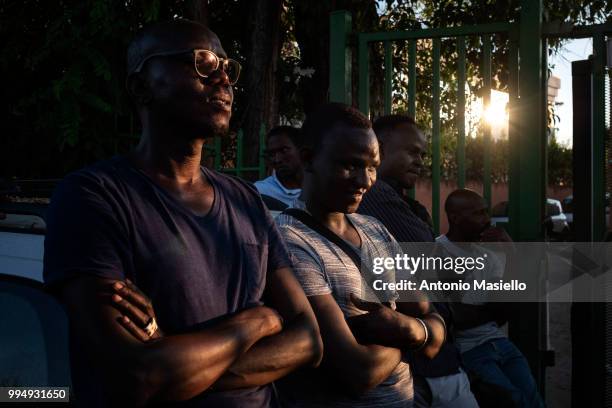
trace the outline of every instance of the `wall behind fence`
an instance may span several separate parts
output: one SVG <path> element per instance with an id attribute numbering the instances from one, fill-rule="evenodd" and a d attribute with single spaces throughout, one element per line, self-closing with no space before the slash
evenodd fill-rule
<path id="1" fill-rule="evenodd" d="M 458 187 L 457 182 L 442 182 L 440 185 L 440 233 L 443 234 L 448 231 L 448 223 L 444 209 L 444 203 L 448 195 Z M 432 187 L 431 180 L 424 180 L 416 184 L 416 198 L 420 203 L 426 207 L 432 216 Z M 491 201 L 493 207 L 500 202 L 508 200 L 508 187 L 507 183 L 494 183 L 491 187 Z M 560 200 L 572 194 L 572 188 L 559 188 L 549 186 L 547 189 L 547 198 L 552 198 Z M 474 190 L 481 194 L 483 193 L 483 187 L 482 183 L 471 181 L 466 181 L 466 188 Z"/>

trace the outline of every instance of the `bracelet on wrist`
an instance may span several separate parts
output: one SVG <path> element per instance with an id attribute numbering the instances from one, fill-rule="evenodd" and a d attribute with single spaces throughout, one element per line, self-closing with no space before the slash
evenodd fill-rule
<path id="1" fill-rule="evenodd" d="M 415 318 L 423 327 L 425 333 L 423 342 L 419 346 L 414 349 L 414 351 L 417 351 L 425 347 L 429 340 L 429 330 L 427 325 L 423 320 L 419 318 Z"/>
<path id="2" fill-rule="evenodd" d="M 446 323 L 444 319 L 439 313 L 435 312 L 428 314 L 428 317 L 432 317 L 438 320 L 442 325 L 444 329 L 444 341 L 446 340 L 447 334 L 447 328 Z"/>

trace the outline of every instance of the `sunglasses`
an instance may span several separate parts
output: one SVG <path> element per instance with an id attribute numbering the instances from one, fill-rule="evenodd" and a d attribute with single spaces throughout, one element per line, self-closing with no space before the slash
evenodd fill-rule
<path id="1" fill-rule="evenodd" d="M 217 70 L 222 69 L 228 77 L 229 82 L 232 86 L 237 82 L 242 67 L 238 61 L 228 58 L 220 58 L 212 51 L 204 49 L 189 49 L 187 50 L 170 51 L 164 52 L 154 53 L 144 58 L 136 67 L 132 72 L 140 72 L 145 62 L 154 57 L 167 57 L 190 53 L 193 57 L 195 70 L 198 75 L 203 78 L 207 78 Z"/>

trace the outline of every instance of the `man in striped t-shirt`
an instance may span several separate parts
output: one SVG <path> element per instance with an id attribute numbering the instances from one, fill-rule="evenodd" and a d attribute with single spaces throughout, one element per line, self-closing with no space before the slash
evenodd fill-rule
<path id="1" fill-rule="evenodd" d="M 445 329 L 437 314 L 431 313 L 429 303 L 395 303 L 396 294 L 388 291 L 382 295 L 384 304 L 360 300 L 369 295 L 359 268 L 348 253 L 354 251 L 363 256 L 393 256 L 385 249 L 396 242 L 381 223 L 370 217 L 355 214 L 363 195 L 374 183 L 379 162 L 378 144 L 368 119 L 355 109 L 341 104 L 327 104 L 308 116 L 303 126 L 302 157 L 305 169 L 302 197 L 304 203 L 296 202 L 294 206 L 301 208 L 317 223 L 337 236 L 340 241 L 327 238 L 292 215 L 283 214 L 276 219 L 292 258 L 294 271 L 312 306 L 320 326 L 325 351 L 321 370 L 299 373 L 280 385 L 281 397 L 288 406 L 363 407 L 412 407 L 412 381 L 408 365 L 402 361 L 402 351 L 417 348 L 430 357 L 435 355 L 444 339 Z"/>

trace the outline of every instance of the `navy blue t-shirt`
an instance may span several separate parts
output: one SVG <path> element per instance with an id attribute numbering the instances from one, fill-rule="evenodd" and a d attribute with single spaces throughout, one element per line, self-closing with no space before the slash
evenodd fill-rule
<path id="1" fill-rule="evenodd" d="M 210 320 L 261 303 L 267 271 L 291 265 L 285 246 L 275 225 L 255 188 L 244 181 L 203 168 L 203 172 L 213 187 L 215 196 L 211 210 L 204 216 L 198 216 L 122 157 L 117 157 L 71 174 L 62 181 L 55 191 L 48 213 L 44 260 L 44 281 L 52 286 L 72 277 L 88 275 L 114 279 L 129 278 L 151 299 L 160 325 L 168 335 L 192 331 L 204 326 Z M 85 354 L 78 335 L 71 334 L 71 357 L 73 368 L 73 384 L 79 405 L 104 406 L 103 392 L 92 365 L 92 357 Z M 272 400 L 271 386 L 225 392 L 207 392 L 185 403 L 171 405 L 190 406 L 257 407 L 268 406 Z"/>

